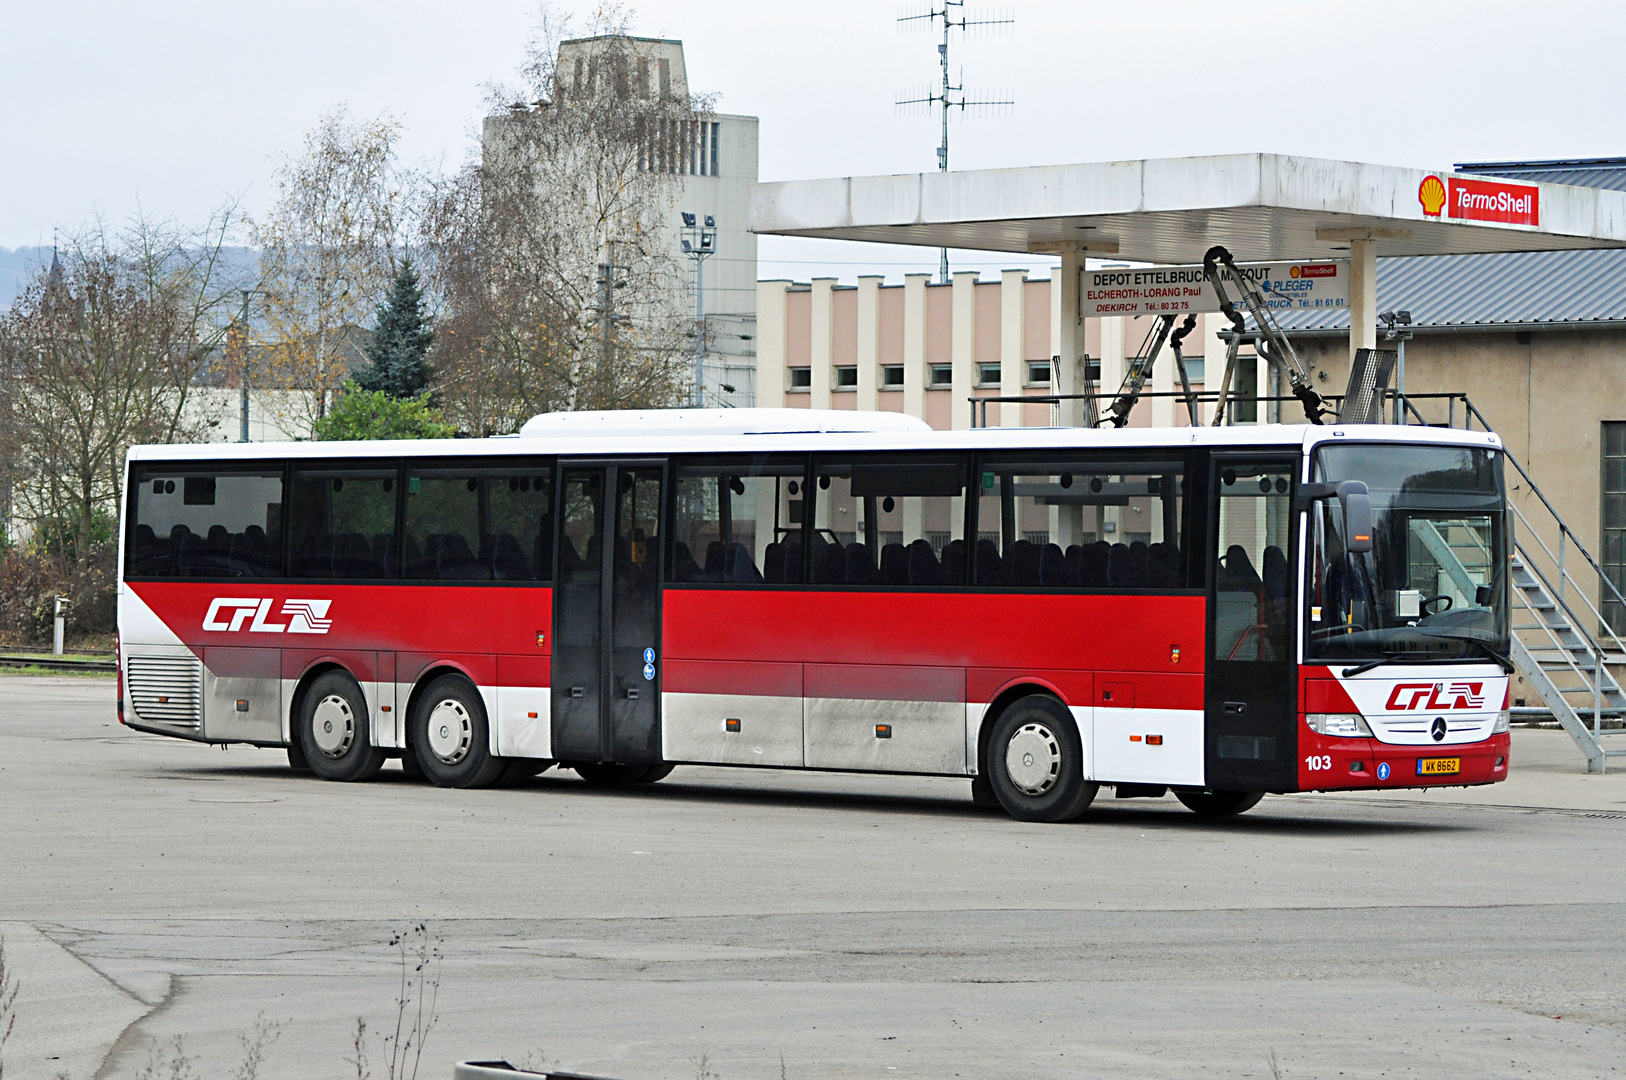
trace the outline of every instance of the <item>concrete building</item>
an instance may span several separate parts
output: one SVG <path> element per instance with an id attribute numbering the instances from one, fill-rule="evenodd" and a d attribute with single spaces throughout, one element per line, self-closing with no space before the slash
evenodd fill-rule
<path id="1" fill-rule="evenodd" d="M 707 404 L 741 407 L 754 405 L 757 244 L 749 225 L 750 192 L 758 177 L 758 121 L 757 117 L 712 112 L 667 139 L 646 165 L 673 173 L 678 179 L 678 193 L 657 244 L 676 254 L 681 252 L 682 213 L 691 213 L 700 221 L 710 218 L 716 230 L 715 248 L 701 270 L 706 349 Z M 688 99 L 692 94 L 681 41 L 638 37 L 619 39 L 597 37 L 561 42 L 556 67 L 557 94 L 587 93 L 601 76 L 599 60 L 611 53 L 619 63 L 630 54 L 630 70 L 614 74 L 627 93 Z M 501 142 L 503 125 L 531 113 L 537 106 L 519 105 L 506 114 L 485 118 L 481 145 L 487 153 Z M 690 259 L 690 307 L 694 304 L 695 261 Z"/>
<path id="2" fill-rule="evenodd" d="M 1164 264 L 1195 264 L 1209 244 L 1224 243 L 1242 260 L 1349 258 L 1353 277 L 1349 307 L 1322 312 L 1290 312 L 1281 317 L 1322 395 L 1342 394 L 1355 348 L 1392 347 L 1378 313 L 1407 309 L 1414 320 L 1405 353 L 1405 388 L 1427 423 L 1465 425 L 1470 401 L 1619 588 L 1626 587 L 1626 261 L 1626 160 L 1493 163 L 1436 172 L 1248 155 L 1235 157 L 762 184 L 753 212 L 760 232 L 1059 254 L 1063 266 L 1049 281 L 1008 270 L 995 282 L 962 272 L 947 286 L 915 274 L 899 286 L 861 277 L 855 288 L 827 280 L 759 284 L 758 404 L 907 411 L 940 428 L 999 426 L 1078 423 L 1078 412 L 1046 404 L 976 406 L 973 399 L 1116 390 L 1152 319 L 1078 317 L 1078 276 L 1087 255 Z M 1461 218 L 1421 199 L 1431 176 L 1443 191 L 1493 177 L 1528 183 L 1540 196 L 1540 215 L 1527 222 Z M 1280 391 L 1268 366 L 1244 354 L 1237 372 L 1240 422 L 1296 421 L 1299 408 L 1251 400 Z M 1198 389 L 1217 379 L 1225 320 L 1205 313 L 1185 349 Z M 1150 398 L 1135 408 L 1130 424 L 1184 425 L 1188 412 L 1175 398 Z M 1177 386 L 1165 351 L 1147 389 L 1166 393 Z M 1515 499 L 1539 517 L 1540 505 L 1521 477 L 1509 479 Z M 1626 631 L 1626 614 L 1601 594 L 1596 601 Z"/>

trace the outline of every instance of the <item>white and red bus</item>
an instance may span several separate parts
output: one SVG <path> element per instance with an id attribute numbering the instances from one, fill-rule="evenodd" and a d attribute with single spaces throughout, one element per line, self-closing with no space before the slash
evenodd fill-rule
<path id="1" fill-rule="evenodd" d="M 1198 814 L 1239 813 L 1267 793 L 1495 783 L 1507 777 L 1509 604 L 1502 454 L 1496 435 L 1410 427 L 1259 426 L 1193 429 L 987 429 L 939 433 L 901 415 L 793 410 L 547 415 L 512 437 L 473 440 L 136 447 L 128 455 L 119 594 L 120 720 L 140 730 L 202 741 L 286 748 L 290 763 L 330 780 L 367 780 L 390 759 L 444 787 L 477 787 L 533 775 L 557 763 L 598 784 L 650 783 L 682 763 L 971 777 L 973 796 L 1029 821 L 1077 818 L 1105 784 L 1119 797 L 1175 795 Z"/>

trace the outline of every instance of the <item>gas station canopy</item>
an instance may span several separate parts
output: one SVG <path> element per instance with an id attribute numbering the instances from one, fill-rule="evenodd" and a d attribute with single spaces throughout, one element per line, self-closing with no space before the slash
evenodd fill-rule
<path id="1" fill-rule="evenodd" d="M 750 226 L 755 233 L 1025 253 L 1066 253 L 1161 264 L 1197 264 L 1212 245 L 1224 245 L 1241 261 L 1347 258 L 1355 241 L 1364 256 L 1435 255 L 1626 247 L 1626 192 L 1501 179 L 1489 176 L 1269 154 L 1232 155 L 763 183 L 753 189 Z"/>

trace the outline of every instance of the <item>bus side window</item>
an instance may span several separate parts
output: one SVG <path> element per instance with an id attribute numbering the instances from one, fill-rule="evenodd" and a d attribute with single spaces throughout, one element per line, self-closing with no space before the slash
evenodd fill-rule
<path id="1" fill-rule="evenodd" d="M 281 469 L 246 471 L 132 469 L 135 504 L 134 525 L 127 543 L 126 574 L 133 577 L 267 577 L 281 574 L 283 486 Z"/>
<path id="2" fill-rule="evenodd" d="M 811 583 L 856 588 L 939 588 L 966 584 L 965 497 L 968 462 L 959 456 L 880 454 L 849 457 L 818 457 L 815 463 L 814 518 L 811 536 Z"/>
<path id="3" fill-rule="evenodd" d="M 395 548 L 395 523 L 398 479 L 396 470 L 370 463 L 365 467 L 295 469 L 291 486 L 289 522 L 289 577 L 364 580 L 396 577 L 399 564 Z"/>
<path id="4" fill-rule="evenodd" d="M 408 463 L 402 546 L 402 577 L 415 580 L 548 581 L 552 572 L 552 474 L 550 468 L 505 466 L 501 468 L 448 467 L 442 462 Z"/>
<path id="5" fill-rule="evenodd" d="M 1290 576 L 1288 560 L 1292 480 L 1289 470 L 1279 466 L 1238 465 L 1223 465 L 1218 474 L 1219 517 L 1215 574 L 1215 659 L 1239 661 L 1282 661 L 1289 658 L 1288 640 Z"/>
<path id="6" fill-rule="evenodd" d="M 674 540 L 667 578 L 672 584 L 717 584 L 734 586 L 800 584 L 803 580 L 802 509 L 805 504 L 806 460 L 803 455 L 759 455 L 682 462 L 677 469 L 674 497 Z"/>
<path id="7" fill-rule="evenodd" d="M 1053 590 L 1100 589 L 1118 592 L 1183 588 L 1186 580 L 1185 555 L 1181 548 L 1184 465 L 1179 462 L 1111 462 L 1079 458 L 1003 462 L 987 461 L 979 466 L 978 532 L 974 562 L 975 583 L 980 586 Z"/>

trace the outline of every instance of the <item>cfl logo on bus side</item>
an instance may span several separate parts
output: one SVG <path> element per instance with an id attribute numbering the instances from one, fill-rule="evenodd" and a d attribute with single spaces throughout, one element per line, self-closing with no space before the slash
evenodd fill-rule
<path id="1" fill-rule="evenodd" d="M 1395 686 L 1388 699 L 1386 709 L 1394 711 L 1406 711 L 1475 710 L 1484 708 L 1483 682 L 1455 682 L 1451 683 L 1400 683 Z"/>
<path id="2" fill-rule="evenodd" d="M 214 598 L 201 624 L 206 631 L 277 633 L 304 634 L 327 634 L 333 622 L 327 615 L 332 601 L 323 599 L 288 599 L 283 602 L 278 615 L 288 621 L 277 623 L 267 621 L 275 601 L 271 598 Z"/>

